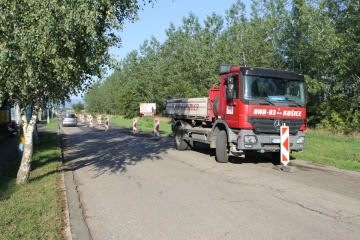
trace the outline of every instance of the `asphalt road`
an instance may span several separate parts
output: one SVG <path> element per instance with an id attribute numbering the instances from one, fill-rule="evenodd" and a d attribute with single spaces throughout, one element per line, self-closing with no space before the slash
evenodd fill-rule
<path id="1" fill-rule="evenodd" d="M 232 163 L 222 164 L 215 162 L 214 152 L 201 144 L 196 151 L 179 152 L 173 149 L 173 139 L 168 137 L 155 138 L 150 134 L 141 133 L 133 134 L 129 130 L 111 126 L 107 133 L 100 128 L 82 126 L 62 129 L 62 138 L 65 160 L 67 164 L 68 174 L 72 174 L 80 200 L 81 209 L 88 229 L 77 222 L 75 215 L 70 209 L 71 228 L 75 239 L 104 239 L 327 239 L 360 239 L 360 174 L 312 164 L 299 160 L 291 161 L 300 169 L 295 174 L 274 170 L 269 158 L 265 155 L 256 154 L 242 159 L 235 159 Z M 74 196 L 69 199 L 70 204 L 76 201 Z M 89 236 L 80 232 L 89 230 Z"/>

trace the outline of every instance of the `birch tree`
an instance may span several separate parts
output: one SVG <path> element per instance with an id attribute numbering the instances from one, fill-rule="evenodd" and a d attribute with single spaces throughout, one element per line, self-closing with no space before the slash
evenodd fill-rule
<path id="1" fill-rule="evenodd" d="M 152 0 L 96 0 L 92 1 L 82 0 L 61 1 L 57 0 L 29 0 L 25 1 L 19 0 L 14 1 L 0 0 L 0 101 L 7 99 L 18 99 L 21 103 L 22 113 L 21 120 L 25 138 L 24 151 L 17 177 L 17 184 L 24 184 L 28 182 L 31 165 L 33 149 L 33 132 L 36 125 L 36 115 L 39 108 L 49 102 L 62 103 L 70 99 L 70 95 L 75 95 L 86 90 L 91 83 L 94 75 L 100 78 L 103 66 L 110 65 L 110 57 L 107 50 L 111 47 L 120 45 L 120 38 L 114 34 L 114 30 L 120 30 L 125 20 L 135 21 L 138 12 L 143 4 L 152 2 Z M 25 110 L 27 106 L 31 107 L 32 113 L 28 122 Z"/>

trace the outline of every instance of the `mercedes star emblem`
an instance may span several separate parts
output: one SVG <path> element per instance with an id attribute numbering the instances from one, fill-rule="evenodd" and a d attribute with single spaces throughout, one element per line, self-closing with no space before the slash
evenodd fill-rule
<path id="1" fill-rule="evenodd" d="M 282 121 L 277 119 L 277 120 L 274 121 L 274 126 L 276 130 L 280 130 L 280 128 L 282 125 Z"/>

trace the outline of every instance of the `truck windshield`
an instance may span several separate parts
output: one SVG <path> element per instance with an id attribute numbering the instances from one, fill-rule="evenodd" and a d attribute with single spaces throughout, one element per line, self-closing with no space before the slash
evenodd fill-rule
<path id="1" fill-rule="evenodd" d="M 260 100 L 265 101 L 274 105 L 281 102 L 296 105 L 300 107 L 305 106 L 306 102 L 304 82 L 299 80 L 286 79 L 260 76 L 251 76 L 247 75 L 243 76 L 242 87 L 242 91 L 243 99 L 247 101 L 258 101 Z"/>

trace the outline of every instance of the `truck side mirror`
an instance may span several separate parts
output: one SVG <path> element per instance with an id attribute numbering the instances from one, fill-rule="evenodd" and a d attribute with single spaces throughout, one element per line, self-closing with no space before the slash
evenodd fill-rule
<path id="1" fill-rule="evenodd" d="M 233 100 L 234 84 L 233 77 L 227 77 L 226 80 L 226 86 L 227 84 L 226 93 L 226 97 L 229 101 Z"/>

